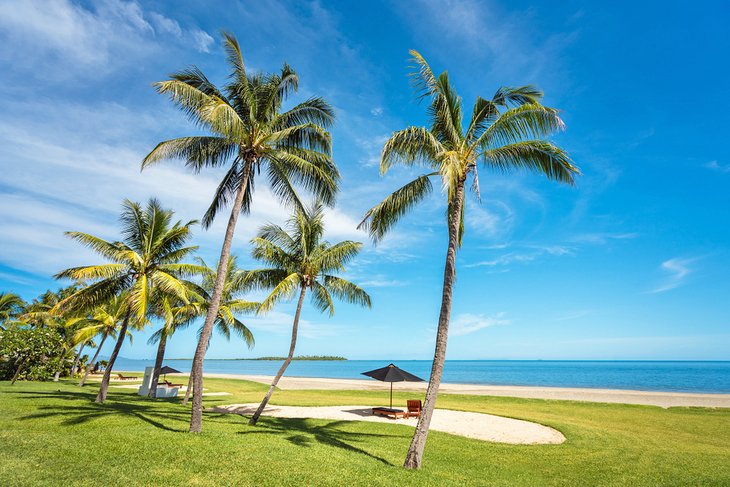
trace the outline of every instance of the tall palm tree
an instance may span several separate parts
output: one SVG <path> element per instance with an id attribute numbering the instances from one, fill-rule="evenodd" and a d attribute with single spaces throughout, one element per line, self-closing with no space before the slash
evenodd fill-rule
<path id="1" fill-rule="evenodd" d="M 68 236 L 95 251 L 111 263 L 100 264 L 70 268 L 59 273 L 54 277 L 71 279 L 87 285 L 59 303 L 56 307 L 60 310 L 90 309 L 112 300 L 117 296 L 124 295 L 125 312 L 115 345 L 106 368 L 96 402 L 103 403 L 106 398 L 111 372 L 124 340 L 131 320 L 134 326 L 142 327 L 146 321 L 151 297 L 157 291 L 175 295 L 183 300 L 187 300 L 187 292 L 181 278 L 190 275 L 194 275 L 202 271 L 198 265 L 182 263 L 198 246 L 183 246 L 191 236 L 191 227 L 196 221 L 172 223 L 173 211 L 164 209 L 156 199 L 150 199 L 144 209 L 137 203 L 125 199 L 120 219 L 122 226 L 122 241 L 109 242 L 98 237 L 79 232 L 65 232 Z"/>
<path id="2" fill-rule="evenodd" d="M 331 158 L 331 137 L 326 128 L 334 119 L 333 110 L 323 98 L 311 98 L 282 113 L 282 104 L 298 87 L 298 76 L 286 63 L 278 74 L 247 73 L 238 41 L 231 34 L 223 33 L 223 43 L 231 69 L 230 81 L 220 90 L 195 66 L 174 74 L 166 81 L 156 83 L 157 92 L 168 95 L 198 126 L 210 131 L 212 135 L 184 137 L 161 142 L 142 162 L 142 168 L 166 159 L 183 159 L 188 167 L 196 173 L 207 167 L 229 167 L 201 223 L 208 228 L 221 208 L 232 205 L 220 255 L 215 284 L 202 332 L 194 356 L 191 374 L 194 390 L 190 432 L 200 432 L 202 428 L 202 374 L 203 360 L 217 315 L 237 220 L 241 212 L 249 213 L 252 202 L 255 176 L 264 169 L 273 193 L 287 204 L 302 205 L 294 187 L 296 183 L 331 205 L 337 190 L 339 174 Z"/>
<path id="3" fill-rule="evenodd" d="M 238 267 L 236 256 L 232 255 L 229 259 L 216 319 L 213 327 L 228 341 L 232 333 L 238 334 L 250 350 L 255 344 L 255 339 L 250 329 L 236 315 L 252 313 L 258 309 L 260 303 L 247 301 L 241 297 L 248 289 L 245 280 L 242 278 L 245 272 Z M 216 280 L 216 271 L 208 267 L 203 259 L 197 258 L 198 265 L 208 270 L 203 277 L 202 285 L 194 291 L 198 299 L 194 304 L 197 308 L 200 315 L 205 316 L 209 309 Z M 184 399 L 182 404 L 187 404 L 192 388 L 192 375 Z M 199 336 L 204 331 L 202 327 L 198 331 Z"/>
<path id="4" fill-rule="evenodd" d="M 13 320 L 16 317 L 21 313 L 25 303 L 19 295 L 7 292 L 0 293 L 0 323 L 0 330 L 5 330 L 5 322 Z"/>
<path id="5" fill-rule="evenodd" d="M 97 337 L 101 337 L 93 357 L 89 363 L 79 384 L 82 388 L 85 384 L 91 369 L 96 362 L 99 354 L 107 338 L 110 337 L 115 340 L 126 315 L 126 309 L 127 297 L 123 295 L 115 296 L 108 302 L 96 307 L 89 317 L 84 320 L 81 327 L 77 332 L 77 340 L 82 341 L 90 341 Z M 132 344 L 133 336 L 131 331 L 127 330 L 127 337 Z"/>
<path id="6" fill-rule="evenodd" d="M 292 360 L 297 340 L 299 320 L 306 292 L 310 290 L 313 305 L 322 312 L 329 312 L 331 317 L 334 313 L 333 296 L 343 301 L 368 307 L 372 305 L 369 295 L 358 286 L 333 274 L 345 271 L 344 266 L 359 253 L 362 246 L 361 242 L 345 241 L 332 245 L 323 239 L 323 206 L 318 203 L 307 209 L 297 209 L 287 224 L 289 231 L 277 225 L 265 225 L 253 240 L 253 257 L 271 267 L 248 272 L 245 278 L 250 286 L 260 288 L 272 288 L 271 292 L 259 307 L 259 312 L 264 313 L 272 309 L 277 302 L 291 298 L 298 292 L 299 296 L 293 323 L 289 352 L 271 384 L 270 388 L 248 424 L 255 425 L 281 378 Z"/>
<path id="7" fill-rule="evenodd" d="M 461 99 L 451 85 L 446 71 L 436 76 L 423 57 L 416 51 L 410 51 L 415 69 L 412 74 L 419 96 L 430 101 L 428 112 L 431 128 L 410 126 L 393 134 L 384 146 L 381 157 L 380 172 L 384 175 L 393 165 L 420 166 L 428 171 L 394 192 L 367 212 L 360 226 L 367 229 L 374 240 L 380 240 L 398 219 L 433 191 L 432 178 L 439 180 L 447 199 L 448 244 L 434 358 L 424 405 L 404 464 L 405 468 L 419 468 L 442 374 L 446 350 L 455 270 L 455 257 L 463 235 L 465 187 L 469 179 L 474 193 L 479 197 L 478 167 L 499 172 L 523 169 L 543 174 L 550 179 L 571 184 L 579 172 L 564 151 L 545 138 L 549 135 L 565 127 L 556 110 L 541 105 L 542 92 L 534 87 L 500 88 L 490 101 L 477 96 L 467 128 L 463 129 Z"/>

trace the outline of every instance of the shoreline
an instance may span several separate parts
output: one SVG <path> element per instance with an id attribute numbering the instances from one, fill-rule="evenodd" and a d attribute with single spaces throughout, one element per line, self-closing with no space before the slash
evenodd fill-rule
<path id="1" fill-rule="evenodd" d="M 562 400 L 658 406 L 663 408 L 674 407 L 697 407 L 730 408 L 730 394 L 716 393 L 696 393 L 607 389 L 577 388 L 534 386 L 514 386 L 471 384 L 442 383 L 439 389 L 439 393 L 511 397 L 534 399 Z M 385 390 L 389 387 L 384 383 L 367 379 L 341 379 L 285 376 L 281 378 L 278 387 L 285 390 Z M 204 377 L 246 380 L 269 385 L 274 376 L 240 374 L 204 373 Z M 393 384 L 396 392 L 424 392 L 428 383 L 410 383 L 403 382 Z"/>

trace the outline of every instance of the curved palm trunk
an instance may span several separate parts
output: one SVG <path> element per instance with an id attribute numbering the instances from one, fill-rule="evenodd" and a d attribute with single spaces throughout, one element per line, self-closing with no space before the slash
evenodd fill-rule
<path id="1" fill-rule="evenodd" d="M 151 383 L 149 391 L 148 396 L 152 398 L 156 398 L 156 392 L 159 381 L 160 370 L 164 357 L 167 337 L 165 333 L 162 332 L 158 347 L 154 369 Z"/>
<path id="2" fill-rule="evenodd" d="M 88 341 L 84 341 L 80 346 L 78 353 L 76 355 L 71 371 L 71 377 L 74 377 L 78 369 L 78 365 L 79 365 L 83 350 L 85 347 Z"/>
<path id="3" fill-rule="evenodd" d="M 188 401 L 192 391 L 192 386 L 193 382 L 192 378 L 192 374 L 191 372 L 186 390 L 182 404 L 185 405 Z"/>
<path id="4" fill-rule="evenodd" d="M 24 358 L 18 366 L 14 375 L 11 381 L 11 385 L 12 385 L 16 382 L 19 377 L 21 372 L 27 361 L 27 358 Z"/>
<path id="5" fill-rule="evenodd" d="M 83 387 L 88 377 L 91 368 L 95 364 L 102 347 L 108 335 L 104 334 L 100 343 L 94 355 L 89 364 L 86 368 L 84 375 L 79 384 L 79 386 Z"/>
<path id="6" fill-rule="evenodd" d="M 205 321 L 193 360 L 190 380 L 193 391 L 192 411 L 189 432 L 197 433 L 202 431 L 202 394 L 203 372 L 203 361 L 218 312 L 226 277 L 232 242 L 237 220 L 241 212 L 244 197 L 250 172 L 254 161 L 250 158 L 246 163 L 241 184 L 236 195 L 229 219 L 218 265 L 214 287 Z"/>
<path id="7" fill-rule="evenodd" d="M 302 286 L 300 295 L 293 323 L 291 342 L 289 352 L 287 357 L 274 378 L 268 391 L 261 403 L 249 421 L 249 425 L 255 425 L 271 397 L 280 379 L 283 375 L 291 362 L 294 354 L 297 338 L 299 319 L 306 291 L 306 287 Z"/>
<path id="8" fill-rule="evenodd" d="M 120 330 L 119 335 L 105 371 L 100 388 L 97 396 L 94 402 L 101 403 L 105 401 L 108 389 L 112 369 L 126 336 L 127 329 L 131 314 L 131 308 L 127 310 L 127 311 Z"/>
<path id="9" fill-rule="evenodd" d="M 452 208 L 452 213 L 449 228 L 449 240 L 445 266 L 442 299 L 437 332 L 434 358 L 429 382 L 423 407 L 421 411 L 414 435 L 406 456 L 404 467 L 408 469 L 416 469 L 420 468 L 431 419 L 435 406 L 442 375 L 446 352 L 455 270 L 455 260 L 458 243 L 458 237 L 464 188 L 464 181 L 460 180 L 455 195 L 456 201 Z"/>

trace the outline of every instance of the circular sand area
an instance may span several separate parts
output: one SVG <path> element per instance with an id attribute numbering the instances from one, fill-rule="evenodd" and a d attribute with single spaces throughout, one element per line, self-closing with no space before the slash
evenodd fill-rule
<path id="1" fill-rule="evenodd" d="M 565 441 L 563 434 L 552 428 L 532 422 L 479 413 L 439 409 L 435 409 L 429 429 L 486 441 L 514 444 L 559 444 Z M 296 407 L 291 406 L 266 406 L 263 415 L 282 418 L 306 418 L 340 420 L 382 422 L 407 425 L 415 427 L 418 418 L 399 419 L 395 420 L 380 416 L 372 415 L 372 407 L 360 406 Z M 253 414 L 259 404 L 233 404 L 206 409 L 207 411 L 248 415 Z"/>

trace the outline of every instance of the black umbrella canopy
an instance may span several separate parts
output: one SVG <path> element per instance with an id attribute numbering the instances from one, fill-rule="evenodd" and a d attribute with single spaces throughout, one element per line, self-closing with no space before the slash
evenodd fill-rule
<path id="1" fill-rule="evenodd" d="M 424 382 L 424 380 L 399 368 L 392 363 L 385 367 L 362 373 L 362 374 L 384 382 L 401 382 L 405 381 L 412 382 Z"/>
<path id="2" fill-rule="evenodd" d="M 168 366 L 163 366 L 160 370 L 160 372 L 159 373 L 164 375 L 168 373 L 180 373 L 180 371 Z"/>
<path id="3" fill-rule="evenodd" d="M 424 382 L 424 380 L 399 368 L 392 363 L 387 366 L 382 368 L 364 372 L 362 374 L 376 379 L 377 380 L 391 383 L 390 388 L 390 407 L 392 410 L 392 382 Z"/>

